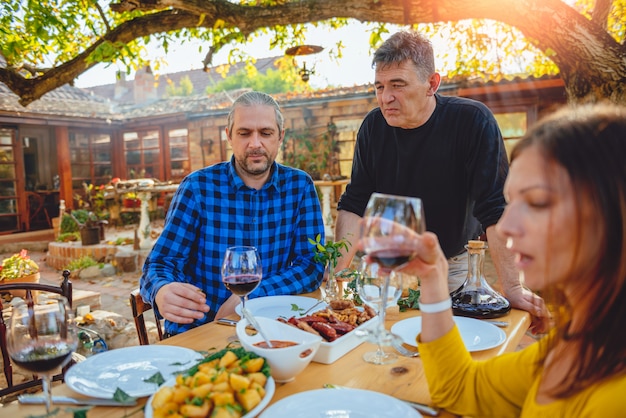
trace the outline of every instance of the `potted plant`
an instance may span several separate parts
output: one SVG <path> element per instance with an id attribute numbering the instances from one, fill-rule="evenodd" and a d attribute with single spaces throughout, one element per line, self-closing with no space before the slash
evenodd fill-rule
<path id="1" fill-rule="evenodd" d="M 308 240 L 314 247 L 315 254 L 314 259 L 315 261 L 325 265 L 325 275 L 326 279 L 324 300 L 328 303 L 333 300 L 341 298 L 338 285 L 334 271 L 338 263 L 338 259 L 342 256 L 341 250 L 347 251 L 349 243 L 343 239 L 336 242 L 329 240 L 324 244 L 321 243 L 321 236 L 319 233 L 314 240 L 310 238 Z"/>
<path id="2" fill-rule="evenodd" d="M 12 282 L 39 283 L 40 278 L 39 267 L 37 263 L 31 259 L 26 249 L 22 249 L 19 253 L 15 254 L 10 257 L 4 259 L 0 267 L 0 282 L 3 283 Z M 20 297 L 25 297 L 25 291 L 21 290 L 9 291 L 13 296 Z"/>
<path id="3" fill-rule="evenodd" d="M 123 199 L 123 206 L 126 208 L 139 208 L 141 204 L 141 202 L 138 198 L 136 193 L 134 192 L 129 192 L 127 193 L 126 193 Z"/>
<path id="4" fill-rule="evenodd" d="M 97 216 L 92 212 L 88 212 L 84 210 L 71 211 L 70 215 L 78 226 L 81 238 L 82 245 L 90 245 L 99 244 L 101 239 L 101 226 L 103 221 L 99 220 Z"/>

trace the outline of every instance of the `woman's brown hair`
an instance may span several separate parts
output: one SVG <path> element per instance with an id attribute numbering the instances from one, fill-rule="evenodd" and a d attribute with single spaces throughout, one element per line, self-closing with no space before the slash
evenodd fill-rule
<path id="1" fill-rule="evenodd" d="M 562 292 L 556 287 L 545 289 L 542 295 L 555 311 L 556 336 L 551 341 L 551 347 L 563 340 L 574 343 L 572 347 L 577 347 L 577 361 L 558 387 L 554 391 L 554 396 L 564 398 L 572 395 L 611 376 L 626 373 L 626 330 L 623 322 L 626 318 L 626 108 L 609 104 L 595 104 L 561 109 L 532 127 L 511 153 L 511 162 L 526 149 L 532 146 L 540 150 L 547 163 L 556 163 L 566 170 L 576 194 L 579 220 L 583 201 L 592 207 L 595 214 L 594 225 L 598 238 L 597 242 L 576 244 L 577 251 L 592 251 L 595 255 L 591 264 L 572 272 L 572 280 L 576 280 L 577 295 L 584 306 L 596 307 L 577 325 L 575 332 L 570 329 L 569 316 L 558 313 L 577 308 L 565 306 Z"/>

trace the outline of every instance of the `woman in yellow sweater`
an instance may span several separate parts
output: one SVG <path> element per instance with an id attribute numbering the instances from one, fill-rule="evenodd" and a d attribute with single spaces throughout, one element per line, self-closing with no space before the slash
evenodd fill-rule
<path id="1" fill-rule="evenodd" d="M 452 317 L 447 284 L 447 263 L 434 234 L 426 232 L 419 240 L 419 255 L 403 270 L 421 276 L 422 329 L 418 342 L 433 403 L 454 413 L 476 417 L 626 417 L 626 235 L 626 109 L 608 105 L 595 105 L 561 110 L 531 128 L 513 151 L 510 172 L 505 185 L 507 207 L 496 227 L 497 232 L 507 239 L 507 247 L 516 255 L 516 265 L 527 287 L 540 293 L 552 309 L 554 327 L 547 337 L 523 350 L 481 362 L 473 361 L 464 346 Z"/>

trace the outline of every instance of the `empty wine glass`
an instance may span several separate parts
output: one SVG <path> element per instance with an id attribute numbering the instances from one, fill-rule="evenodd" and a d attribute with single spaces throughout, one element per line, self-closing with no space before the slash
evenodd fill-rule
<path id="1" fill-rule="evenodd" d="M 72 353 L 77 349 L 77 334 L 72 311 L 65 297 L 59 295 L 49 296 L 45 303 L 38 304 L 28 297 L 26 301 L 20 300 L 13 306 L 9 324 L 9 330 L 7 338 L 8 351 L 11 358 L 16 365 L 35 374 L 42 376 L 43 389 L 47 413 L 50 414 L 51 402 L 51 376 L 57 368 L 65 366 L 70 360 Z"/>
<path id="2" fill-rule="evenodd" d="M 380 266 L 375 263 L 368 264 L 364 262 L 356 280 L 358 294 L 362 301 L 376 311 L 378 315 L 378 319 L 375 328 L 367 331 L 368 341 L 377 344 L 377 350 L 372 352 L 368 352 L 363 355 L 364 360 L 370 363 L 377 364 L 388 364 L 394 362 L 397 358 L 396 354 L 384 351 L 383 346 L 392 345 L 392 340 L 400 338 L 385 329 L 386 309 L 397 302 L 402 293 L 402 275 L 392 271 L 388 274 L 382 272 Z"/>
<path id="3" fill-rule="evenodd" d="M 262 276 L 262 270 L 261 261 L 257 249 L 251 246 L 234 246 L 227 249 L 225 254 L 221 272 L 222 277 L 222 281 L 227 289 L 228 289 L 234 294 L 240 297 L 242 302 L 242 310 L 245 309 L 245 303 L 249 294 L 257 288 L 260 283 Z"/>

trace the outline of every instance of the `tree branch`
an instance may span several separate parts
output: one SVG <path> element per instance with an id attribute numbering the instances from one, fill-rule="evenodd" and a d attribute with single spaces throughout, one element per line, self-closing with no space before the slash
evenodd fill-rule
<path id="1" fill-rule="evenodd" d="M 71 60 L 49 70 L 38 77 L 28 79 L 15 69 L 0 67 L 0 80 L 20 97 L 19 103 L 24 107 L 40 98 L 46 93 L 73 81 L 79 75 L 98 64 L 98 62 L 88 60 L 90 55 L 107 42 L 113 44 L 119 43 L 125 44 L 137 38 L 147 36 L 166 31 L 198 26 L 198 16 L 182 11 L 168 10 L 161 12 L 147 15 L 122 23 L 97 41 L 84 51 Z M 211 28 L 215 21 L 206 19 L 201 26 Z"/>
<path id="2" fill-rule="evenodd" d="M 606 31 L 608 27 L 608 18 L 612 5 L 612 0 L 597 0 L 593 11 L 591 17 L 592 22 Z"/>
<path id="3" fill-rule="evenodd" d="M 626 84 L 626 62 L 623 49 L 603 28 L 583 16 L 560 0 L 475 0 L 471 3 L 464 0 L 439 0 L 434 8 L 432 0 L 300 0 L 269 6 L 235 4 L 228 0 L 122 0 L 109 6 L 115 11 L 142 11 L 151 13 L 127 21 L 112 29 L 73 59 L 34 78 L 26 78 L 14 69 L 0 67 L 0 80 L 20 97 L 20 103 L 25 106 L 52 90 L 73 81 L 77 76 L 97 64 L 88 58 L 103 44 L 125 44 L 137 38 L 164 32 L 178 31 L 184 28 L 208 28 L 223 27 L 246 36 L 258 29 L 293 24 L 322 21 L 337 17 L 403 25 L 407 21 L 414 23 L 426 23 L 476 18 L 489 18 L 517 27 L 537 46 L 555 61 L 565 80 L 573 80 L 577 71 L 582 75 L 599 77 L 584 89 L 593 90 L 593 83 L 602 84 L 602 80 Z M 598 0 L 598 6 L 604 6 L 609 0 Z M 603 8 L 598 7 L 598 17 L 604 14 Z M 212 45 L 214 52 L 223 44 Z"/>

